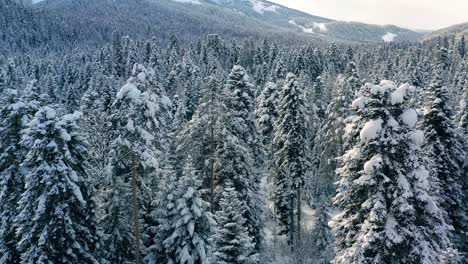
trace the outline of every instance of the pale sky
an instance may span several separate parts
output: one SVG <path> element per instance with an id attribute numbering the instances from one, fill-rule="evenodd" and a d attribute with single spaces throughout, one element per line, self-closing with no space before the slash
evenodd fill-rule
<path id="1" fill-rule="evenodd" d="M 314 15 L 345 21 L 353 21 L 383 25 L 387 24 L 391 24 L 412 29 L 438 29 L 459 23 L 468 22 L 468 0 L 269 0 L 269 1 L 307 12 Z"/>

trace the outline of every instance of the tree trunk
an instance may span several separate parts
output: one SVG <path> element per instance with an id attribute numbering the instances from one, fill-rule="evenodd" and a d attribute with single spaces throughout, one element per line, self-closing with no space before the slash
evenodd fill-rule
<path id="1" fill-rule="evenodd" d="M 301 187 L 299 186 L 297 190 L 297 237 L 298 245 L 301 239 Z"/>
<path id="2" fill-rule="evenodd" d="M 294 222 L 295 219 L 294 214 L 294 199 L 293 195 L 290 195 L 289 203 L 290 219 L 289 236 L 290 236 L 289 243 L 291 246 L 291 252 L 295 251 L 294 250 L 294 245 L 293 247 L 294 241 L 294 231 L 295 233 Z"/>
<path id="3" fill-rule="evenodd" d="M 139 220 L 138 208 L 137 195 L 137 183 L 136 166 L 136 162 L 134 158 L 132 161 L 132 191 L 134 219 L 135 233 L 135 260 L 136 264 L 140 264 L 140 239 Z"/>
<path id="4" fill-rule="evenodd" d="M 211 97 L 212 95 L 211 102 L 212 100 L 211 109 L 211 159 L 210 163 L 211 169 L 211 213 L 214 214 L 215 208 L 214 203 L 214 199 L 215 193 L 214 195 L 215 189 L 215 164 L 214 155 L 215 150 L 214 129 L 214 113 L 213 109 L 214 99 L 214 95 L 212 92 Z"/>

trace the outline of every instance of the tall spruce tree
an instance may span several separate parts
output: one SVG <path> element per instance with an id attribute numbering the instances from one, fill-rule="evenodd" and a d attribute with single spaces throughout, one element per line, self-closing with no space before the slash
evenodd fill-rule
<path id="1" fill-rule="evenodd" d="M 204 195 L 207 190 L 203 187 L 201 179 L 196 170 L 190 157 L 189 157 L 184 168 L 182 175 L 177 181 L 176 186 L 173 190 L 172 197 L 174 203 L 168 213 L 166 222 L 169 227 L 167 231 L 169 236 L 164 238 L 163 243 L 167 257 L 167 263 L 182 264 L 202 264 L 207 262 L 209 246 L 208 240 L 211 234 L 211 230 L 215 225 L 210 209 L 210 204 L 204 200 Z"/>
<path id="2" fill-rule="evenodd" d="M 21 263 L 98 263 L 95 253 L 99 244 L 95 214 L 95 205 L 93 201 L 93 189 L 83 167 L 87 150 L 83 138 L 77 133 L 78 129 L 77 122 L 81 114 L 77 113 L 58 117 L 55 110 L 46 106 L 38 111 L 26 130 L 22 142 L 24 146 L 30 149 L 23 164 L 23 169 L 26 173 L 25 178 L 25 189 L 21 196 L 19 203 L 20 214 L 16 217 L 17 233 L 20 239 L 18 249 L 21 253 Z"/>
<path id="3" fill-rule="evenodd" d="M 289 236 L 289 244 L 294 243 L 295 234 L 300 234 L 301 198 L 301 189 L 304 184 L 306 171 L 308 166 L 307 157 L 307 138 L 304 93 L 302 87 L 297 83 L 295 74 L 289 73 L 279 96 L 278 118 L 275 125 L 274 146 L 275 151 L 274 158 L 276 171 L 275 180 L 276 189 L 275 202 L 280 222 L 282 226 L 281 234 L 285 234 Z"/>
<path id="4" fill-rule="evenodd" d="M 245 225 L 248 229 L 249 236 L 251 236 L 256 248 L 256 252 L 260 250 L 262 239 L 262 223 L 261 216 L 263 207 L 259 189 L 260 180 L 257 172 L 255 168 L 255 157 L 258 156 L 258 148 L 257 135 L 253 110 L 254 101 L 252 87 L 248 80 L 248 77 L 244 68 L 240 66 L 234 66 L 228 78 L 225 88 L 224 102 L 227 110 L 222 115 L 222 119 L 221 124 L 225 127 L 220 133 L 220 143 L 217 147 L 216 154 L 216 209 L 220 208 L 220 196 L 225 188 L 228 180 L 232 181 L 234 187 L 245 199 L 243 202 L 244 209 L 243 214 L 246 219 Z"/>
<path id="5" fill-rule="evenodd" d="M 111 121 L 114 135 L 114 139 L 111 144 L 112 149 L 109 167 L 108 188 L 103 200 L 106 213 L 101 222 L 105 237 L 105 242 L 103 250 L 105 256 L 110 262 L 127 263 L 133 262 L 135 257 L 133 248 L 127 245 L 135 245 L 132 205 L 131 177 L 134 172 L 138 179 L 137 183 L 140 212 L 137 218 L 143 221 L 143 227 L 153 225 L 144 221 L 149 219 L 149 214 L 153 210 L 151 202 L 154 199 L 161 166 L 166 160 L 166 146 L 167 121 L 170 117 L 170 101 L 164 94 L 154 77 L 154 71 L 147 69 L 141 65 L 135 64 L 132 76 L 117 94 L 116 99 L 112 107 Z M 146 236 L 146 230 L 142 231 Z M 151 241 L 144 241 L 151 244 Z"/>
<path id="6" fill-rule="evenodd" d="M 439 191 L 437 183 L 424 166 L 420 148 L 423 141 L 423 132 L 415 129 L 417 114 L 415 109 L 405 107 L 405 99 L 415 88 L 405 84 L 397 88 L 395 84 L 389 81 L 382 81 L 379 85 L 365 84 L 360 92 L 361 96 L 352 104 L 357 115 L 347 132 L 347 140 L 355 143 L 341 158 L 343 165 L 337 170 L 341 177 L 335 201 L 342 212 L 334 217 L 332 224 L 334 234 L 336 239 L 337 253 L 333 263 L 439 263 L 441 254 L 449 242 L 447 232 L 447 226 L 444 221 L 442 208 L 440 208 L 436 197 L 431 196 Z"/>
<path id="7" fill-rule="evenodd" d="M 14 264 L 19 263 L 20 259 L 19 253 L 16 248 L 18 241 L 15 232 L 14 220 L 19 212 L 17 204 L 23 190 L 23 182 L 20 165 L 26 154 L 26 149 L 20 144 L 21 138 L 21 130 L 25 128 L 28 119 L 27 116 L 26 106 L 20 99 L 16 90 L 8 89 L 4 91 L 0 100 L 0 161 L 0 260 L 0 264 Z"/>
<path id="8" fill-rule="evenodd" d="M 246 226 L 246 219 L 243 215 L 244 206 L 241 200 L 240 193 L 236 191 L 231 181 L 227 181 L 219 202 L 221 208 L 214 214 L 219 228 L 213 233 L 211 240 L 213 250 L 212 255 L 212 263 L 233 264 L 241 264 L 256 263 L 258 260 L 258 254 L 253 254 L 255 251 L 255 246 Z"/>
<path id="9" fill-rule="evenodd" d="M 441 204 L 445 210 L 447 215 L 446 221 L 454 227 L 452 237 L 454 244 L 459 249 L 467 248 L 467 242 L 466 235 L 468 231 L 468 223 L 466 211 L 466 205 L 462 203 L 466 194 L 466 185 L 467 171 L 464 167 L 465 158 L 467 154 L 464 149 L 463 140 L 456 128 L 453 118 L 453 110 L 450 105 L 450 101 L 448 88 L 444 84 L 444 77 L 446 74 L 446 52 L 445 48 L 441 48 L 437 57 L 433 78 L 431 83 L 424 92 L 424 115 L 421 126 L 425 133 L 426 139 L 423 147 L 429 158 L 430 162 L 429 167 L 433 175 L 440 181 L 441 187 Z"/>

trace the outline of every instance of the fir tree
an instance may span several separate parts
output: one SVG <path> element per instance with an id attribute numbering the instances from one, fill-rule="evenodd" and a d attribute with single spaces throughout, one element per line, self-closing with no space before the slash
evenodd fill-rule
<path id="1" fill-rule="evenodd" d="M 259 132 L 264 138 L 264 144 L 267 145 L 271 144 L 273 133 L 274 135 L 274 126 L 278 115 L 277 110 L 278 88 L 276 84 L 271 82 L 268 82 L 258 98 L 257 99 L 256 113 L 257 119 L 257 125 Z"/>
<path id="2" fill-rule="evenodd" d="M 66 115 L 59 119 L 53 109 L 47 106 L 40 109 L 29 124 L 22 141 L 23 145 L 30 149 L 23 164 L 23 170 L 27 173 L 25 177 L 25 189 L 21 196 L 19 203 L 20 214 L 16 217 L 17 234 L 20 238 L 18 249 L 21 253 L 21 263 L 99 263 L 95 255 L 99 240 L 95 216 L 95 206 L 93 200 L 93 189 L 84 170 L 83 164 L 87 151 L 82 137 L 77 134 L 77 122 L 80 113 Z"/>
<path id="3" fill-rule="evenodd" d="M 184 264 L 201 264 L 206 263 L 208 252 L 208 239 L 210 235 L 212 227 L 215 223 L 210 212 L 210 204 L 203 199 L 203 197 L 206 191 L 203 187 L 199 176 L 193 165 L 191 158 L 189 156 L 181 177 L 176 182 L 177 189 L 173 189 L 172 197 L 174 205 L 168 206 L 169 210 L 166 222 L 169 226 L 168 231 L 169 236 L 163 239 L 163 244 L 167 258 L 167 263 Z"/>
<path id="4" fill-rule="evenodd" d="M 305 102 L 303 89 L 299 85 L 294 74 L 290 73 L 287 77 L 279 96 L 278 119 L 275 125 L 274 147 L 275 151 L 274 156 L 276 172 L 275 179 L 276 190 L 275 201 L 279 219 L 283 229 L 280 233 L 289 235 L 289 243 L 294 243 L 294 233 L 300 232 L 300 221 L 301 188 L 303 187 L 308 164 L 307 159 L 307 135 L 305 118 Z M 294 219 L 295 214 L 299 215 L 297 221 Z"/>
<path id="5" fill-rule="evenodd" d="M 105 255 L 111 262 L 128 263 L 133 261 L 134 255 L 132 248 L 127 246 L 134 244 L 132 218 L 133 214 L 131 202 L 130 179 L 134 168 L 138 177 L 139 203 L 142 208 L 142 216 L 144 220 L 152 210 L 151 202 L 157 189 L 157 180 L 160 175 L 160 164 L 164 163 L 167 158 L 164 153 L 167 148 L 166 142 L 167 130 L 167 121 L 170 117 L 170 102 L 161 90 L 154 78 L 154 71 L 147 69 L 140 65 L 135 64 L 132 76 L 120 90 L 112 107 L 111 121 L 114 133 L 114 139 L 111 144 L 112 150 L 109 165 L 109 177 L 108 182 L 109 188 L 106 192 L 104 199 L 104 206 L 106 213 L 100 225 L 104 228 L 105 240 L 105 247 L 103 251 Z M 143 223 L 143 226 L 152 226 L 152 223 Z"/>
<path id="6" fill-rule="evenodd" d="M 14 220 L 19 212 L 17 206 L 19 200 L 23 189 L 23 182 L 21 173 L 20 165 L 26 154 L 26 149 L 20 144 L 21 138 L 21 130 L 25 128 L 26 123 L 28 119 L 27 116 L 26 105 L 18 98 L 18 94 L 16 90 L 9 89 L 4 91 L 4 97 L 0 100 L 2 107 L 0 110 L 0 120 L 1 118 L 0 128 L 0 191 L 0 264 L 12 264 L 19 263 L 20 257 L 16 247 L 18 240 L 15 234 Z"/>
<path id="7" fill-rule="evenodd" d="M 346 135 L 353 145 L 341 158 L 343 163 L 338 172 L 341 177 L 334 203 L 341 208 L 341 213 L 334 217 L 332 225 L 336 241 L 337 255 L 332 263 L 439 263 L 442 252 L 448 243 L 447 228 L 443 218 L 443 209 L 439 208 L 437 199 L 431 195 L 438 192 L 437 184 L 423 165 L 422 159 L 419 155 L 423 137 L 422 131 L 416 130 L 417 112 L 413 109 L 404 106 L 405 99 L 415 88 L 405 84 L 397 88 L 393 82 L 382 81 L 380 85 L 365 84 L 360 92 L 361 96 L 353 104 L 357 115 Z"/>
<path id="8" fill-rule="evenodd" d="M 432 82 L 425 91 L 424 97 L 425 101 L 424 116 L 421 125 L 424 130 L 426 137 L 424 148 L 429 157 L 430 161 L 429 165 L 431 172 L 440 182 L 442 188 L 441 193 L 441 203 L 447 214 L 447 222 L 454 227 L 453 236 L 454 244 L 461 249 L 466 247 L 466 232 L 468 231 L 466 207 L 463 203 L 466 190 L 466 182 L 467 172 L 464 168 L 464 158 L 467 154 L 465 153 L 462 139 L 452 119 L 453 117 L 452 109 L 449 103 L 449 94 L 448 89 L 444 84 L 446 50 L 442 48 L 438 57 L 434 75 Z"/>
<path id="9" fill-rule="evenodd" d="M 212 255 L 212 263 L 227 264 L 239 264 L 256 263 L 258 260 L 258 255 L 252 255 L 255 250 L 254 244 L 246 226 L 246 220 L 243 215 L 243 204 L 240 199 L 240 195 L 233 186 L 233 184 L 229 181 L 228 181 L 225 188 L 222 192 L 220 200 L 220 208 L 215 215 L 219 227 L 213 234 L 211 239 L 213 250 Z"/>
<path id="10" fill-rule="evenodd" d="M 226 186 L 227 181 L 231 180 L 235 189 L 245 198 L 244 205 L 244 216 L 246 219 L 246 226 L 256 246 L 256 250 L 260 250 L 262 235 L 262 224 L 261 220 L 262 208 L 262 201 L 259 191 L 259 178 L 255 168 L 255 157 L 258 157 L 258 145 L 255 124 L 255 120 L 253 114 L 253 95 L 252 86 L 249 82 L 244 68 L 240 66 L 234 66 L 226 83 L 224 101 L 226 106 L 226 110 L 223 114 L 221 123 L 224 128 L 220 133 L 220 143 L 217 148 L 216 153 L 216 208 L 220 208 L 219 201 L 221 192 Z"/>

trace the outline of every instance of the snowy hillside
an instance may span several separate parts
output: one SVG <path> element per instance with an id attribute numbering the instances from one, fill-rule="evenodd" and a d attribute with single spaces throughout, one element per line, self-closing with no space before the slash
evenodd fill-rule
<path id="1" fill-rule="evenodd" d="M 454 36 L 457 38 L 461 38 L 459 37 L 464 36 L 466 40 L 467 38 L 468 40 L 468 22 L 464 23 L 445 28 L 443 29 L 437 30 L 426 35 L 425 35 L 423 39 L 424 41 L 438 39 L 436 38 L 443 37 L 449 37 Z"/>

